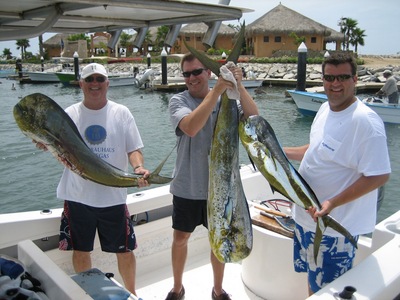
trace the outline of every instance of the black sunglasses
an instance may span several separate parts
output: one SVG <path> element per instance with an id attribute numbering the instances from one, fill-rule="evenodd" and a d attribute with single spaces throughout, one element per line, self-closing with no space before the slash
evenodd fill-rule
<path id="1" fill-rule="evenodd" d="M 97 77 L 89 76 L 90 77 L 86 77 L 85 80 L 84 78 L 85 82 L 90 83 L 94 81 L 95 79 L 98 83 L 102 83 L 105 82 L 106 78 L 102 76 Z"/>
<path id="2" fill-rule="evenodd" d="M 339 74 L 341 75 L 323 75 L 323 79 L 329 82 L 334 82 L 335 78 L 336 79 L 340 82 L 343 82 L 353 77 L 353 75 L 343 74 Z"/>
<path id="3" fill-rule="evenodd" d="M 192 75 L 197 76 L 199 75 L 204 71 L 208 69 L 204 68 L 198 68 L 200 69 L 196 69 L 192 71 L 190 71 L 182 72 L 183 77 L 188 78 Z"/>

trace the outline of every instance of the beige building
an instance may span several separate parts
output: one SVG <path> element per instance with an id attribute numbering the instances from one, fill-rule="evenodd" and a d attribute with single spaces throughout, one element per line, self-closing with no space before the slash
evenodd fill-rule
<path id="1" fill-rule="evenodd" d="M 336 50 L 340 50 L 341 41 L 343 41 L 343 35 L 340 33 L 323 25 L 288 8 L 280 4 L 247 26 L 246 27 L 246 40 L 247 54 L 259 57 L 271 57 L 276 52 L 281 50 L 290 51 L 297 51 L 299 45 L 296 42 L 295 38 L 290 35 L 294 34 L 298 37 L 305 37 L 305 43 L 308 50 L 319 51 L 326 49 L 326 43 L 331 42 L 336 42 Z"/>

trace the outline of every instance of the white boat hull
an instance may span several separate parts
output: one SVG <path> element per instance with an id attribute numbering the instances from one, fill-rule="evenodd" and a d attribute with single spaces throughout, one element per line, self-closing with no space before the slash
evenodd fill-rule
<path id="1" fill-rule="evenodd" d="M 25 74 L 29 76 L 29 77 L 32 82 L 49 83 L 56 83 L 60 82 L 60 81 L 55 72 L 25 72 Z"/>
<path id="2" fill-rule="evenodd" d="M 90 299 L 70 277 L 74 273 L 71 261 L 71 252 L 54 249 L 43 252 L 35 244 L 51 243 L 44 240 L 58 236 L 59 221 L 62 209 L 54 209 L 49 214 L 40 211 L 0 215 L 0 253 L 10 253 L 13 247 L 18 244 L 18 257 L 33 275 L 42 281 L 43 286 L 50 299 Z M 307 298 L 306 275 L 294 273 L 292 262 L 292 240 L 277 233 L 253 225 L 254 239 L 253 252 L 240 264 L 227 264 L 224 287 L 236 299 L 246 300 L 303 299 Z M 149 212 L 149 223 L 134 227 L 139 246 L 135 253 L 137 260 L 137 294 L 144 299 L 163 300 L 173 284 L 170 250 L 172 239 L 172 233 L 170 213 L 172 198 L 167 185 L 128 195 L 127 199 L 128 207 L 132 215 Z M 334 293 L 340 292 L 347 285 L 353 285 L 357 290 L 354 299 L 394 299 L 400 292 L 400 269 L 394 266 L 400 265 L 400 211 L 377 225 L 372 238 L 361 237 L 358 244 L 355 268 L 345 274 L 321 290 L 317 295 L 323 295 L 327 299 L 334 299 Z M 211 267 L 209 263 L 209 246 L 207 230 L 199 226 L 191 237 L 189 244 L 189 252 L 184 279 L 187 299 L 201 300 L 210 298 L 212 284 Z M 259 172 L 254 172 L 249 165 L 241 168 L 241 176 L 247 200 L 265 200 L 273 198 L 281 198 L 281 195 L 272 193 L 267 182 Z M 118 273 L 115 255 L 101 251 L 97 238 L 92 256 L 93 266 L 105 272 L 113 272 L 117 281 L 122 282 Z M 160 209 L 165 209 L 164 215 L 150 214 Z M 254 207 L 250 208 L 252 214 L 258 214 Z"/>
<path id="3" fill-rule="evenodd" d="M 130 75 L 126 76 L 111 76 L 109 77 L 110 87 L 125 86 L 136 85 L 136 79 L 134 75 Z"/>
<path id="4" fill-rule="evenodd" d="M 303 115 L 310 116 L 315 116 L 315 115 L 322 103 L 327 102 L 327 97 L 325 94 L 291 90 L 288 90 L 288 92 L 291 96 L 299 110 Z M 363 102 L 378 114 L 385 123 L 400 124 L 400 105 L 396 105 L 380 103 L 373 103 Z"/>
<path id="5" fill-rule="evenodd" d="M 242 83 L 245 88 L 257 88 L 263 85 L 263 80 L 261 79 L 244 79 L 246 80 L 242 80 Z M 174 77 L 170 76 L 172 77 L 167 77 L 167 82 L 168 84 L 177 85 L 181 85 L 179 86 L 185 87 L 185 82 L 183 77 Z M 153 78 L 155 79 L 151 81 L 151 85 L 154 86 L 161 85 L 162 81 L 160 76 Z M 212 78 L 210 79 L 209 80 L 209 84 L 210 88 L 213 88 L 217 80 Z"/>

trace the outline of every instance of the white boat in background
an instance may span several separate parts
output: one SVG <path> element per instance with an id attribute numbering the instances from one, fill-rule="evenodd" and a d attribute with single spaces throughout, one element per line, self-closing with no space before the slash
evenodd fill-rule
<path id="1" fill-rule="evenodd" d="M 310 116 L 315 116 L 315 115 L 322 103 L 326 102 L 327 98 L 326 94 L 320 93 L 310 92 L 304 91 L 288 90 L 288 92 L 294 101 L 299 110 L 303 115 Z M 362 99 L 363 103 L 364 103 L 378 114 L 385 123 L 389 123 L 400 124 L 400 105 L 389 104 L 384 100 L 379 102 L 377 98 L 370 97 Z"/>
<path id="2" fill-rule="evenodd" d="M 16 70 L 14 69 L 4 69 L 0 70 L 0 78 L 8 78 L 8 77 L 16 74 Z"/>
<path id="3" fill-rule="evenodd" d="M 41 281 L 42 287 L 50 299 L 91 299 L 83 289 L 70 277 L 74 275 L 70 251 L 58 251 L 57 246 L 59 222 L 62 209 L 6 214 L 0 215 L 0 253 L 16 257 L 22 262 L 30 274 Z M 227 264 L 224 281 L 224 288 L 236 299 L 267 300 L 298 300 L 307 298 L 307 275 L 294 272 L 292 260 L 292 238 L 257 225 L 253 224 L 254 243 L 252 253 L 239 264 Z M 135 251 L 137 262 L 137 294 L 143 299 L 163 300 L 173 285 L 170 251 L 172 241 L 171 214 L 172 197 L 169 191 L 169 186 L 165 185 L 128 195 L 127 201 L 129 210 L 135 219 L 145 215 L 146 223 L 134 227 L 139 247 Z M 359 238 L 355 267 L 308 299 L 334 299 L 347 286 L 353 286 L 356 290 L 352 299 L 394 299 L 400 295 L 400 219 L 400 210 L 387 219 L 377 224 L 371 238 L 364 236 Z M 192 235 L 189 244 L 189 251 L 184 280 L 186 299 L 195 300 L 210 299 L 212 285 L 211 266 L 209 262 L 209 244 L 207 231 L 199 226 Z M 260 215 L 260 211 L 252 204 L 261 200 L 276 199 L 284 199 L 281 195 L 272 193 L 267 182 L 261 174 L 253 170 L 251 166 L 241 166 L 241 178 L 253 219 Z M 115 281 L 122 282 L 118 272 L 115 255 L 101 252 L 97 238 L 93 255 L 93 267 L 105 273 L 115 273 Z"/>
<path id="4" fill-rule="evenodd" d="M 124 72 L 126 73 L 108 73 L 109 87 L 128 86 L 132 85 L 133 86 L 137 86 L 137 74 L 129 72 Z M 55 74 L 60 82 L 65 86 L 79 86 L 79 82 L 75 80 L 75 73 L 73 72 L 56 72 Z"/>
<path id="5" fill-rule="evenodd" d="M 244 79 L 243 78 L 242 83 L 245 88 L 259 88 L 257 87 L 263 86 L 262 85 L 264 81 L 263 79 Z M 212 87 L 215 85 L 216 81 L 216 79 L 210 79 L 209 82 L 210 87 Z"/>
<path id="6" fill-rule="evenodd" d="M 168 76 L 167 79 L 167 84 L 165 85 L 162 84 L 162 80 L 161 76 L 153 76 L 153 79 L 150 79 L 149 84 L 149 86 L 155 90 L 161 90 L 168 89 L 168 88 L 172 90 L 184 90 L 186 89 L 186 85 L 184 79 L 184 77 L 178 76 Z M 242 82 L 244 87 L 248 89 L 251 88 L 257 88 L 261 86 L 263 86 L 262 85 L 264 81 L 263 79 L 243 79 Z M 213 78 L 212 78 L 210 79 L 209 80 L 209 88 L 213 88 L 215 84 L 217 79 Z"/>
<path id="7" fill-rule="evenodd" d="M 47 71 L 39 72 L 41 71 L 29 71 L 24 73 L 27 75 L 32 83 L 59 83 L 60 81 L 55 72 Z"/>

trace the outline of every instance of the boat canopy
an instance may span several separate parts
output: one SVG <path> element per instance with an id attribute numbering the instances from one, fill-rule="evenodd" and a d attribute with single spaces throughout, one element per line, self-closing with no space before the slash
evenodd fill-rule
<path id="1" fill-rule="evenodd" d="M 46 32 L 63 33 L 84 33 L 105 31 L 110 32 L 117 32 L 123 29 L 133 29 L 137 31 L 143 28 L 165 25 L 172 25 L 203 22 L 210 23 L 220 21 L 240 19 L 243 12 L 250 12 L 251 10 L 219 4 L 208 4 L 185 1 L 169 0 L 51 0 L 14 0 L 12 1 L 2 1 L 0 8 L 0 41 L 33 38 Z"/>

